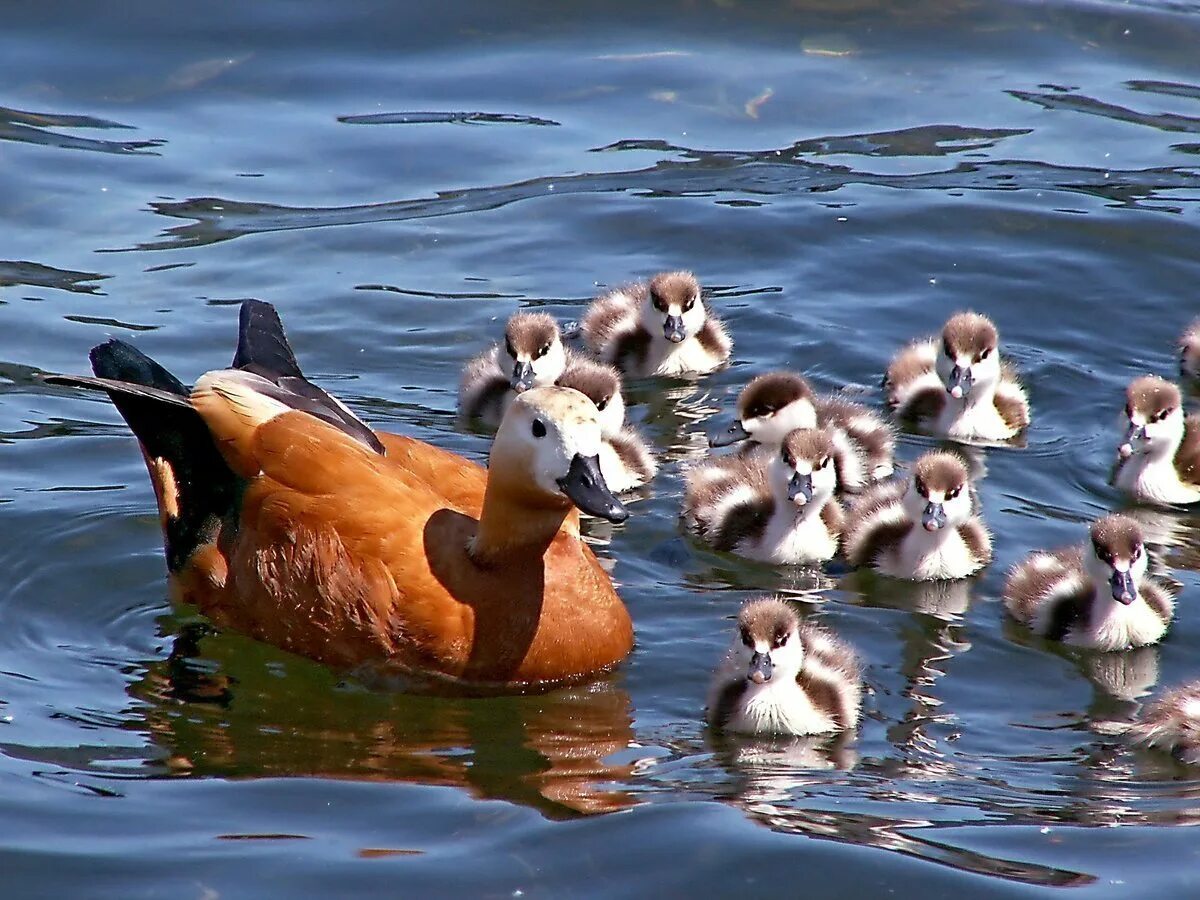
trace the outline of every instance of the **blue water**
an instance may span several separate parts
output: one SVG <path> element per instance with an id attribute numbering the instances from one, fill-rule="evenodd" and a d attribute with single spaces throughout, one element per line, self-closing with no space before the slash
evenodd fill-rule
<path id="1" fill-rule="evenodd" d="M 1136 373 L 1173 371 L 1173 342 L 1200 297 L 1200 4 L 1189 2 L 748 2 L 425 4 L 278 2 L 9 5 L 0 16 L 0 550 L 0 865 L 6 896 L 198 897 L 727 895 L 745 891 L 811 895 L 998 896 L 1071 888 L 1082 896 L 1189 895 L 1199 889 L 1200 774 L 1127 749 L 1105 724 L 1127 721 L 1147 692 L 1197 674 L 1200 521 L 1178 513 L 1148 520 L 1182 589 L 1178 620 L 1164 646 L 1113 659 L 1066 654 L 1005 624 L 997 598 L 1005 570 L 1031 548 L 1077 541 L 1095 515 L 1122 503 L 1107 484 L 1124 384 Z M 133 342 L 188 380 L 230 360 L 242 297 L 277 303 L 305 370 L 372 423 L 484 459 L 488 440 L 455 423 L 456 373 L 516 309 L 537 307 L 572 321 L 601 286 L 679 266 L 696 269 L 737 340 L 734 366 L 701 382 L 633 384 L 631 413 L 664 458 L 664 471 L 619 528 L 592 527 L 636 621 L 638 647 L 626 665 L 597 684 L 532 698 L 450 699 L 376 692 L 310 662 L 206 626 L 192 611 L 169 605 L 153 495 L 133 440 L 107 402 L 37 382 L 38 371 L 84 371 L 88 347 L 113 335 Z M 987 450 L 981 492 L 998 559 L 981 579 L 948 592 L 909 587 L 835 569 L 828 581 L 710 553 L 679 532 L 680 464 L 704 454 L 704 431 L 752 374 L 782 365 L 801 369 L 823 390 L 850 385 L 877 406 L 879 376 L 895 348 L 966 306 L 989 312 L 1032 392 L 1035 419 L 1025 448 Z M 869 662 L 867 718 L 855 742 L 825 749 L 797 742 L 714 742 L 700 722 L 707 679 L 745 597 L 785 591 L 858 647 Z M 905 434 L 900 456 L 909 461 L 932 441 Z"/>

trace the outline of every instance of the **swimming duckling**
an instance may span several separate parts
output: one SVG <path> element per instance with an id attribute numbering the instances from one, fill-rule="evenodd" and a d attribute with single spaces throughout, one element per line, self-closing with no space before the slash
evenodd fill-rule
<path id="1" fill-rule="evenodd" d="M 916 341 L 900 352 L 889 365 L 884 383 L 889 403 L 900 417 L 912 419 L 936 434 L 960 440 L 1002 441 L 1013 438 L 1029 424 L 1030 413 L 1027 395 L 1012 369 L 1000 360 L 998 332 L 993 322 L 985 316 L 971 312 L 960 312 L 951 317 L 944 326 L 940 342 L 935 338 Z"/>
<path id="2" fill-rule="evenodd" d="M 826 430 L 798 429 L 786 435 L 780 449 L 767 460 L 760 456 L 720 458 L 688 472 L 683 514 L 685 523 L 699 537 L 719 549 L 749 558 L 777 564 L 818 564 L 836 555 L 844 527 L 845 512 L 834 496 L 837 485 L 834 441 Z"/>
<path id="3" fill-rule="evenodd" d="M 1166 692 L 1143 708 L 1128 733 L 1134 743 L 1147 748 L 1153 748 L 1170 752 L 1183 762 L 1192 765 L 1200 765 L 1200 680 L 1194 680 Z"/>
<path id="4" fill-rule="evenodd" d="M 459 391 L 459 411 L 468 418 L 478 418 L 491 427 L 497 427 L 507 407 L 516 396 L 533 387 L 552 384 L 565 372 L 570 355 L 563 343 L 558 323 L 549 314 L 521 312 L 513 315 L 506 323 L 504 345 L 498 344 L 471 359 L 464 368 Z"/>
<path id="5" fill-rule="evenodd" d="M 691 272 L 678 271 L 656 274 L 649 282 L 623 286 L 598 297 L 589 306 L 581 325 L 585 343 L 600 359 L 615 366 L 630 376 L 708 374 L 728 361 L 733 344 L 722 322 L 706 310 L 698 281 Z"/>
<path id="6" fill-rule="evenodd" d="M 871 566 L 885 575 L 917 581 L 965 578 L 992 562 L 991 537 L 979 516 L 974 513 L 975 500 L 966 465 L 956 454 L 933 450 L 917 459 L 910 481 L 881 483 L 864 494 L 852 507 L 843 545 L 848 561 L 854 566 Z"/>
<path id="7" fill-rule="evenodd" d="M 1200 501 L 1200 417 L 1183 415 L 1181 392 L 1177 386 L 1159 377 L 1150 375 L 1137 378 L 1127 387 L 1125 414 L 1129 424 L 1118 451 L 1118 462 L 1114 480 L 1116 485 L 1139 501 L 1160 504 L 1188 504 Z"/>
<path id="8" fill-rule="evenodd" d="M 748 449 L 760 444 L 772 451 L 780 445 L 785 435 L 798 428 L 827 428 L 836 445 L 835 459 L 840 490 L 858 492 L 869 483 L 890 476 L 894 465 L 894 434 L 892 428 L 866 407 L 835 396 L 815 396 L 805 378 L 796 373 L 782 370 L 763 374 L 753 379 L 739 394 L 737 402 L 737 419 L 728 428 L 710 437 L 710 446 L 721 446 L 746 440 Z"/>
<path id="9" fill-rule="evenodd" d="M 1181 374 L 1186 377 L 1195 378 L 1200 378 L 1200 317 L 1191 322 L 1180 338 L 1179 345 Z"/>
<path id="10" fill-rule="evenodd" d="M 601 471 L 610 489 L 618 493 L 630 490 L 649 482 L 657 472 L 658 466 L 646 441 L 633 426 L 625 426 L 625 406 L 619 372 L 612 367 L 580 357 L 573 357 L 557 383 L 561 386 L 576 389 L 591 399 L 599 412 L 603 440 L 599 456 Z"/>
<path id="11" fill-rule="evenodd" d="M 738 633 L 713 679 L 707 708 L 708 722 L 719 730 L 749 734 L 779 734 L 802 735 L 854 730 L 858 722 L 862 696 L 861 665 L 855 651 L 825 628 L 809 622 L 801 623 L 794 609 L 779 599 L 759 599 L 745 604 L 738 617 Z"/>
<path id="12" fill-rule="evenodd" d="M 1165 588 L 1147 576 L 1147 554 L 1141 529 L 1133 519 L 1122 515 L 1108 515 L 1091 525 L 1091 546 L 1068 547 L 1054 552 L 1036 551 L 1011 571 L 1002 594 L 1008 613 L 1040 635 L 1075 645 L 1107 651 L 1120 650 L 1156 643 L 1163 637 L 1173 616 L 1174 600 Z"/>

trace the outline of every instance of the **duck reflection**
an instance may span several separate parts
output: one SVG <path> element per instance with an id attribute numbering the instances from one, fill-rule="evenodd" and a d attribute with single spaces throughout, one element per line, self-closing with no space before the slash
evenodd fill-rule
<path id="1" fill-rule="evenodd" d="M 630 781 L 636 762 L 630 698 L 621 688 L 605 681 L 542 695 L 481 698 L 405 695 L 342 685 L 326 670 L 230 634 L 207 640 L 204 628 L 192 626 L 180 633 L 167 660 L 153 664 L 132 692 L 146 705 L 144 715 L 153 739 L 165 751 L 168 770 L 179 775 L 241 777 L 311 776 L 360 780 L 400 781 L 464 788 L 480 799 L 500 799 L 528 806 L 553 819 L 615 811 L 636 805 L 636 797 L 619 786 Z"/>

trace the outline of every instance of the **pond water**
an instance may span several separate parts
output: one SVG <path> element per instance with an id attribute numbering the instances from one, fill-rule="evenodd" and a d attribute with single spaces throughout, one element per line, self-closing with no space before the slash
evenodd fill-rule
<path id="1" fill-rule="evenodd" d="M 409 4 L 256 2 L 8 5 L 0 16 L 0 349 L 0 862 L 5 895 L 113 897 L 715 895 L 778 889 L 790 895 L 994 896 L 1067 889 L 1091 897 L 1197 893 L 1200 774 L 1125 748 L 1107 724 L 1127 720 L 1146 691 L 1197 674 L 1200 522 L 1178 513 L 1152 520 L 1182 594 L 1178 620 L 1163 646 L 1120 658 L 1079 657 L 1006 626 L 997 597 L 1006 569 L 1031 548 L 1080 540 L 1088 520 L 1122 502 L 1107 484 L 1124 384 L 1138 372 L 1173 373 L 1175 336 L 1200 306 L 1200 2 L 1053 2 L 840 0 Z M 187 380 L 229 361 L 242 297 L 277 303 L 306 372 L 374 424 L 484 459 L 489 441 L 455 422 L 456 373 L 515 309 L 539 308 L 573 321 L 599 287 L 673 267 L 693 267 L 738 341 L 732 367 L 700 381 L 634 383 L 630 415 L 654 442 L 665 468 L 620 528 L 590 527 L 635 618 L 638 646 L 626 665 L 598 683 L 537 697 L 439 699 L 371 690 L 336 672 L 205 624 L 169 602 L 153 496 L 133 440 L 107 401 L 36 381 L 38 371 L 85 371 L 87 348 L 113 335 L 133 342 Z M 895 348 L 966 306 L 991 313 L 1031 390 L 1035 419 L 1025 447 L 987 450 L 981 500 L 998 549 L 995 564 L 975 582 L 936 590 L 893 584 L 834 568 L 828 581 L 707 552 L 679 532 L 680 465 L 703 454 L 705 430 L 753 373 L 787 365 L 879 406 L 878 378 Z M 793 742 L 713 742 L 700 721 L 707 682 L 741 601 L 762 592 L 786 592 L 858 647 L 869 662 L 867 716 L 856 741 L 830 749 Z M 933 442 L 905 434 L 899 452 L 909 461 Z"/>

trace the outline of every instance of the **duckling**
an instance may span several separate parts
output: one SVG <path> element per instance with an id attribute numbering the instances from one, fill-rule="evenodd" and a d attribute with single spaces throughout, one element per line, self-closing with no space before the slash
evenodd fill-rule
<path id="1" fill-rule="evenodd" d="M 1173 754 L 1184 763 L 1191 765 L 1200 765 L 1200 680 L 1194 680 L 1164 693 L 1141 710 L 1136 721 L 1127 733 L 1134 743 L 1143 747 L 1163 750 Z"/>
<path id="2" fill-rule="evenodd" d="M 562 342 L 559 325 L 549 314 L 521 312 L 513 315 L 506 324 L 503 348 L 497 344 L 470 360 L 464 368 L 459 391 L 459 410 L 462 415 L 480 420 L 489 427 L 497 427 L 509 403 L 519 394 L 535 386 L 553 384 L 564 373 L 570 358 L 569 352 Z"/>
<path id="3" fill-rule="evenodd" d="M 613 367 L 575 356 L 557 381 L 559 385 L 577 390 L 592 400 L 598 410 L 603 440 L 599 456 L 601 470 L 610 489 L 618 494 L 636 488 L 650 481 L 658 471 L 658 465 L 646 441 L 633 426 L 625 426 L 625 404 L 623 398 L 620 374 Z"/>
<path id="4" fill-rule="evenodd" d="M 1180 338 L 1179 345 L 1181 374 L 1185 377 L 1194 378 L 1200 378 L 1200 317 L 1191 322 Z"/>
<path id="5" fill-rule="evenodd" d="M 1054 552 L 1036 551 L 1010 572 L 1003 593 L 1004 604 L 1013 618 L 1045 637 L 1079 646 L 1108 651 L 1121 650 L 1157 643 L 1165 634 L 1173 615 L 1174 600 L 1166 588 L 1147 576 L 1147 555 L 1141 530 L 1135 520 L 1123 515 L 1109 515 L 1096 521 L 1090 528 L 1091 546 L 1068 547 Z"/>
<path id="6" fill-rule="evenodd" d="M 844 541 L 846 557 L 853 566 L 869 566 L 886 575 L 916 581 L 959 579 L 970 576 L 992 562 L 992 537 L 975 511 L 975 499 L 966 464 L 955 454 L 932 450 L 915 461 L 912 478 L 904 483 L 895 481 L 878 484 L 860 498 L 851 509 Z"/>
<path id="7" fill-rule="evenodd" d="M 676 271 L 657 274 L 649 282 L 623 286 L 594 299 L 584 317 L 581 326 L 585 343 L 602 361 L 614 365 L 630 376 L 673 376 L 710 373 L 725 363 L 731 354 L 732 342 L 722 322 L 706 310 L 698 281 L 690 271 Z"/>
<path id="8" fill-rule="evenodd" d="M 828 428 L 836 447 L 835 458 L 840 489 L 849 492 L 859 492 L 870 482 L 889 477 L 893 473 L 895 437 L 892 428 L 866 407 L 835 396 L 815 396 L 805 378 L 796 373 L 782 370 L 763 374 L 753 379 L 740 393 L 737 402 L 737 418 L 728 428 L 710 437 L 710 445 L 717 447 L 745 440 L 748 451 L 758 444 L 774 452 L 788 433 L 797 428 Z"/>
<path id="9" fill-rule="evenodd" d="M 710 462 L 688 472 L 683 514 L 684 521 L 696 535 L 720 550 L 775 564 L 820 564 L 837 554 L 846 514 L 834 496 L 837 485 L 834 440 L 826 430 L 798 429 L 785 436 L 781 448 L 766 461 L 760 457 L 729 457 Z"/>
<path id="10" fill-rule="evenodd" d="M 738 617 L 738 633 L 712 681 L 707 710 L 709 724 L 718 730 L 750 734 L 808 735 L 854 730 L 859 720 L 862 693 L 861 664 L 855 651 L 824 627 L 811 623 L 801 623 L 794 609 L 779 599 L 759 599 L 745 604 Z"/>
<path id="11" fill-rule="evenodd" d="M 1118 461 L 1114 480 L 1116 485 L 1137 500 L 1157 504 L 1188 504 L 1200 501 L 1200 417 L 1183 415 L 1181 392 L 1177 386 L 1159 377 L 1150 375 L 1137 378 L 1127 387 L 1125 413 L 1129 424 L 1118 450 Z"/>
<path id="12" fill-rule="evenodd" d="M 519 691 L 583 678 L 617 665 L 633 648 L 632 623 L 607 574 L 580 535 L 579 510 L 619 523 L 628 516 L 599 471 L 601 431 L 595 406 L 578 391 L 555 386 L 532 387 L 511 402 L 493 443 L 488 468 L 414 439 L 374 431 L 383 453 L 363 442 L 358 423 L 312 412 L 323 403 L 317 390 L 294 390 L 275 372 L 238 368 L 209 372 L 189 391 L 164 368 L 127 343 L 113 340 L 92 349 L 94 376 L 52 376 L 47 381 L 105 390 L 139 440 L 158 503 L 173 597 L 196 606 L 215 623 L 332 666 Z"/>
<path id="13" fill-rule="evenodd" d="M 900 352 L 889 365 L 884 383 L 889 403 L 900 417 L 911 419 L 936 434 L 959 440 L 1003 441 L 1013 438 L 1026 428 L 1030 420 L 1028 397 L 1012 368 L 1000 360 L 998 331 L 990 318 L 973 312 L 960 312 L 951 317 L 944 326 L 940 343 L 935 337 L 916 341 Z"/>

